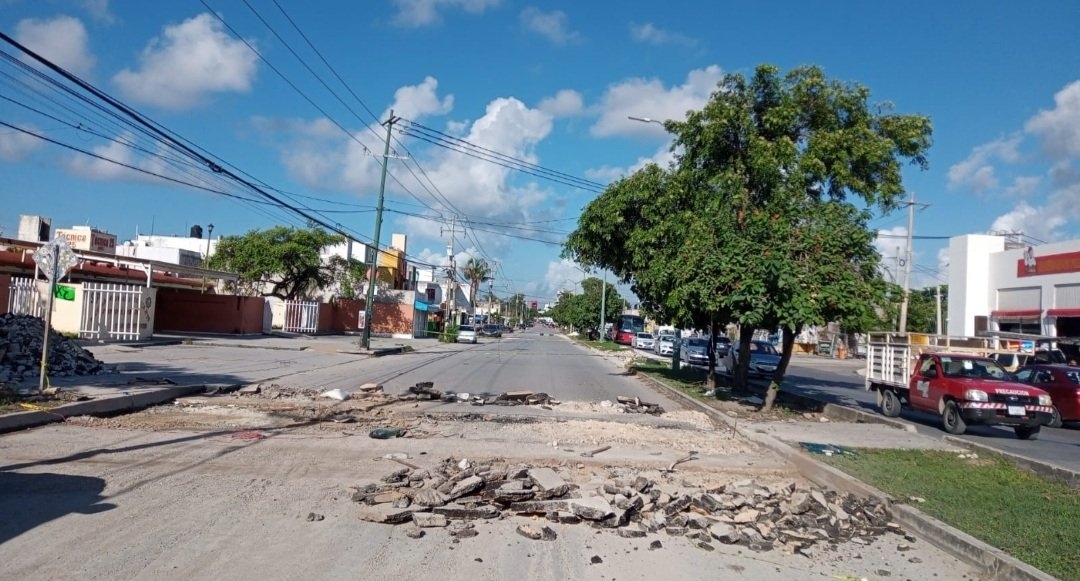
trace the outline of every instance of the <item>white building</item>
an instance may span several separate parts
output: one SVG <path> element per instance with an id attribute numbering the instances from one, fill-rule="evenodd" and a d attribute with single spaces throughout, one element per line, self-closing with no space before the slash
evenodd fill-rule
<path id="1" fill-rule="evenodd" d="M 201 238 L 202 230 L 197 226 L 192 228 L 192 233 L 199 236 L 145 235 L 137 235 L 135 239 L 124 242 L 116 248 L 116 254 L 126 256 L 163 261 L 186 266 L 202 266 L 205 258 L 215 252 L 218 240 Z"/>
<path id="2" fill-rule="evenodd" d="M 467 283 L 459 281 L 454 285 L 453 301 L 448 300 L 451 295 L 449 290 L 450 284 L 446 278 L 445 267 L 430 267 L 422 268 L 418 267 L 416 272 L 417 280 L 417 292 L 427 292 L 428 303 L 434 305 L 437 309 L 441 304 L 447 311 L 452 307 L 458 317 L 473 314 L 473 309 L 469 302 Z"/>
<path id="3" fill-rule="evenodd" d="M 1007 247 L 1003 236 L 966 235 L 952 238 L 949 247 L 949 296 L 948 335 L 973 336 L 980 331 L 1000 331 L 1057 337 L 1080 337 L 1080 240 L 1033 246 Z"/>

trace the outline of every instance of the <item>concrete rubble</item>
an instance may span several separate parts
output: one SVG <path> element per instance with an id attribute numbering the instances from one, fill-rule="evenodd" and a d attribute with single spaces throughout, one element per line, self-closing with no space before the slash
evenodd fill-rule
<path id="1" fill-rule="evenodd" d="M 44 325 L 43 319 L 28 315 L 7 313 L 0 315 L 0 384 L 9 383 L 13 384 L 37 376 L 40 368 Z M 50 329 L 49 340 L 48 375 L 53 377 L 91 375 L 109 373 L 109 369 L 75 341 Z"/>
<path id="2" fill-rule="evenodd" d="M 382 477 L 381 481 L 356 487 L 351 500 L 362 505 L 358 516 L 365 521 L 390 524 L 412 523 L 415 528 L 445 528 L 455 537 L 475 535 L 472 521 L 541 516 L 551 523 L 592 526 L 628 539 L 655 535 L 687 537 L 694 546 L 712 551 L 715 543 L 744 546 L 755 551 L 779 550 L 807 555 L 817 546 L 847 542 L 867 544 L 885 533 L 903 534 L 909 543 L 915 540 L 889 519 L 885 505 L 875 498 L 864 498 L 794 485 L 761 485 L 753 480 L 740 480 L 709 489 L 653 480 L 641 475 L 616 477 L 584 489 L 562 478 L 555 469 L 500 462 L 468 462 L 448 457 L 431 469 L 401 468 Z M 530 522 L 517 527 L 518 534 L 533 540 L 556 540 L 557 530 Z M 652 541 L 650 549 L 662 548 L 660 541 Z"/>

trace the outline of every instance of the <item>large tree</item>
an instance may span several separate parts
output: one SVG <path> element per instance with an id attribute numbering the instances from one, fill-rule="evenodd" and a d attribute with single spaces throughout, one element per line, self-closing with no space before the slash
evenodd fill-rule
<path id="1" fill-rule="evenodd" d="M 221 237 L 208 266 L 238 274 L 239 278 L 230 290 L 253 296 L 272 296 L 287 300 L 307 298 L 317 291 L 332 286 L 343 272 L 356 270 L 354 265 L 344 265 L 339 261 L 322 262 L 321 249 L 342 242 L 344 238 L 316 227 L 302 228 L 278 226 L 264 230 L 254 229 L 243 235 Z"/>
<path id="2" fill-rule="evenodd" d="M 585 331 L 592 329 L 602 332 L 599 328 L 602 310 L 605 314 L 604 318 L 609 321 L 626 307 L 626 301 L 619 295 L 616 287 L 595 277 L 588 277 L 581 282 L 583 292 L 579 294 L 569 293 L 562 294 L 550 313 L 555 322 Z M 606 296 L 604 289 L 606 284 Z"/>
<path id="3" fill-rule="evenodd" d="M 770 386 L 769 405 L 783 380 L 795 335 L 804 325 L 859 318 L 884 290 L 867 222 L 869 210 L 891 211 L 899 207 L 904 196 L 901 175 L 904 160 L 923 167 L 931 133 L 929 120 L 919 115 L 893 115 L 886 106 L 870 106 L 867 88 L 827 79 L 817 67 L 801 67 L 782 76 L 774 66 L 760 66 L 749 80 L 738 74 L 724 76 L 702 111 L 689 111 L 685 122 L 667 121 L 664 126 L 674 135 L 675 161 L 668 172 L 651 165 L 612 185 L 584 210 L 577 230 L 568 238 L 567 253 L 582 262 L 613 268 L 654 311 L 665 313 L 676 322 L 717 329 L 719 323 L 736 322 L 745 330 L 740 336 L 736 384 L 744 384 L 753 328 L 784 328 L 784 356 Z"/>

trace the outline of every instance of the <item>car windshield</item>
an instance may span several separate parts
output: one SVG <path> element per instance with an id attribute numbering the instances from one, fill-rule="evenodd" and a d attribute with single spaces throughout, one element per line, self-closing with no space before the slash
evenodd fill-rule
<path id="1" fill-rule="evenodd" d="M 708 344 L 706 339 L 696 338 L 688 338 L 687 341 L 687 345 L 691 347 L 698 347 L 702 348 L 707 347 Z"/>
<path id="2" fill-rule="evenodd" d="M 466 326 L 460 326 L 459 328 L 459 332 L 474 332 L 474 328 L 471 326 Z"/>
<path id="3" fill-rule="evenodd" d="M 488 331 L 494 331 L 499 330 L 499 327 L 496 325 L 487 325 L 483 328 Z"/>
<path id="4" fill-rule="evenodd" d="M 651 339 L 653 338 L 651 334 L 647 333 L 639 333 L 638 332 L 637 337 L 641 339 Z"/>
<path id="5" fill-rule="evenodd" d="M 1075 384 L 1080 384 L 1080 371 L 1068 371 L 1064 373 L 1066 377 Z"/>
<path id="6" fill-rule="evenodd" d="M 940 357 L 944 377 L 960 377 L 1005 380 L 1010 379 L 1011 375 L 996 362 L 990 359 L 983 359 L 967 358 L 959 359 L 946 356 Z"/>
<path id="7" fill-rule="evenodd" d="M 659 336 L 659 341 L 661 342 L 665 342 L 670 343 L 674 341 L 674 336 L 669 335 Z"/>
<path id="8" fill-rule="evenodd" d="M 751 352 L 760 354 L 777 355 L 779 354 L 775 347 L 769 343 L 757 341 L 751 343 Z"/>

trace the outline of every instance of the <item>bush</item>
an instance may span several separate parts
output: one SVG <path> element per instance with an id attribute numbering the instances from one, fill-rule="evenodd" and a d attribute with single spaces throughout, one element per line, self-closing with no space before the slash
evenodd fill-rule
<path id="1" fill-rule="evenodd" d="M 458 325 L 446 325 L 443 333 L 439 335 L 439 341 L 446 343 L 452 343 L 456 342 L 457 337 L 458 333 Z"/>

